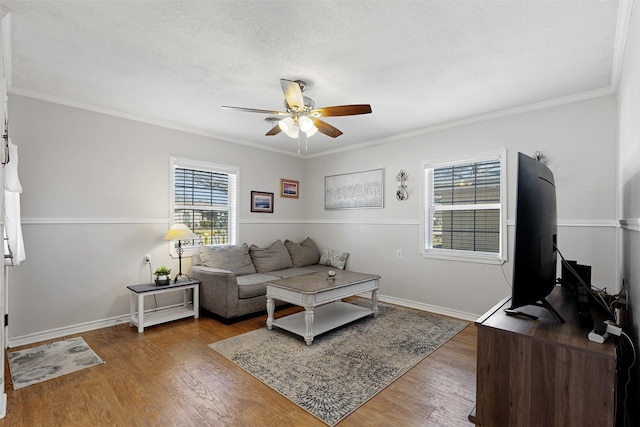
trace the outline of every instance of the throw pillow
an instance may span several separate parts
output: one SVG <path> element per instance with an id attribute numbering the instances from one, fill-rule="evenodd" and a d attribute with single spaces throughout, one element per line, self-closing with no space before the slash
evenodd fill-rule
<path id="1" fill-rule="evenodd" d="M 281 240 L 277 240 L 267 248 L 261 248 L 255 245 L 250 245 L 249 252 L 256 270 L 259 273 L 274 271 L 294 267 L 288 251 Z"/>
<path id="2" fill-rule="evenodd" d="M 238 275 L 244 275 L 257 273 L 249 253 L 249 248 L 247 244 L 242 245 L 216 246 L 200 246 L 199 252 L 201 264 L 207 267 L 217 268 L 231 271 Z"/>
<path id="3" fill-rule="evenodd" d="M 340 269 L 344 269 L 346 264 L 349 253 L 337 251 L 332 249 L 324 248 L 321 254 L 319 264 L 328 265 Z"/>
<path id="4" fill-rule="evenodd" d="M 294 267 L 302 267 L 317 264 L 320 258 L 320 253 L 314 241 L 308 237 L 300 243 L 296 243 L 290 240 L 285 240 L 284 244 L 290 255 Z"/>

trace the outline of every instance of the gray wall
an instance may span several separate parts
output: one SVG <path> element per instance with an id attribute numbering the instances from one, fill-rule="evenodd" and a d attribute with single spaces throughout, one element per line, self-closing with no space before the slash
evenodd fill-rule
<path id="1" fill-rule="evenodd" d="M 305 165 L 302 159 L 120 118 L 13 95 L 9 101 L 12 140 L 19 148 L 19 174 L 23 186 L 22 205 L 23 229 L 27 258 L 20 266 L 10 269 L 9 302 L 9 343 L 33 342 L 64 333 L 112 324 L 129 312 L 127 285 L 150 281 L 149 268 L 142 263 L 144 254 L 151 253 L 153 268 L 165 263 L 177 272 L 177 260 L 169 258 L 169 244 L 161 238 L 168 229 L 170 185 L 169 156 L 177 156 L 239 167 L 239 241 L 263 245 L 279 238 L 304 239 Z M 250 190 L 275 192 L 274 214 L 250 213 Z M 279 178 L 300 180 L 301 199 L 278 198 Z M 172 303 L 170 295 L 157 297 L 160 305 Z M 182 269 L 187 270 L 191 260 L 187 258 Z"/>
<path id="2" fill-rule="evenodd" d="M 640 153 L 640 81 L 638 77 L 640 73 L 640 3 L 634 2 L 627 38 L 620 82 L 618 100 L 619 128 L 619 180 L 617 192 L 619 196 L 618 205 L 622 226 L 622 242 L 623 254 L 621 258 L 623 275 L 628 279 L 629 289 L 629 308 L 625 322 L 625 329 L 635 342 L 638 351 L 640 320 Z M 633 373 L 632 394 L 628 401 L 637 403 L 640 399 L 640 370 L 637 363 Z M 640 408 L 636 405 L 628 405 L 634 411 L 632 425 L 640 424 Z M 640 354 L 636 353 L 639 361 Z"/>
<path id="3" fill-rule="evenodd" d="M 559 245 L 566 256 L 594 266 L 594 281 L 610 288 L 616 286 L 616 220 L 615 204 L 616 156 L 616 100 L 613 95 L 406 137 L 356 150 L 306 160 L 164 128 L 14 95 L 9 99 L 13 139 L 20 149 L 20 174 L 24 188 L 22 211 L 27 261 L 10 271 L 10 344 L 16 345 L 120 322 L 128 312 L 127 284 L 149 281 L 149 271 L 142 262 L 143 255 L 151 252 L 154 265 L 167 264 L 177 268 L 177 261 L 169 258 L 168 244 L 160 239 L 169 225 L 169 181 L 168 158 L 172 155 L 240 166 L 240 241 L 264 245 L 278 238 L 300 240 L 309 234 L 322 246 L 351 252 L 347 268 L 382 274 L 381 293 L 386 300 L 473 319 L 510 292 L 511 258 L 504 266 L 423 259 L 420 253 L 420 162 L 506 149 L 508 154 L 508 218 L 512 232 L 516 152 L 545 151 L 557 181 L 560 228 Z M 325 212 L 323 205 L 324 176 L 376 168 L 385 168 L 385 208 Z M 280 178 L 297 179 L 301 184 L 301 199 L 276 198 L 274 215 L 250 213 L 248 200 L 251 189 L 277 193 Z M 395 200 L 396 174 L 401 168 L 409 172 L 409 201 Z M 404 259 L 396 259 L 396 249 L 403 249 Z M 159 299 L 160 305 L 172 302 Z"/>
<path id="4" fill-rule="evenodd" d="M 506 295 L 510 295 L 511 263 L 515 201 L 516 153 L 520 151 L 533 155 L 537 150 L 546 153 L 556 180 L 559 224 L 558 245 L 565 256 L 593 266 L 593 282 L 611 289 L 618 284 L 616 269 L 616 198 L 615 194 L 616 170 L 616 98 L 612 95 L 594 99 L 417 135 L 397 139 L 393 142 L 328 156 L 307 160 L 305 180 L 311 193 L 322 193 L 324 176 L 329 175 L 385 167 L 385 209 L 325 211 L 321 197 L 308 199 L 306 209 L 309 235 L 316 236 L 320 244 L 346 250 L 351 253 L 348 264 L 350 269 L 379 273 L 382 277 L 381 295 L 392 299 L 405 300 L 432 310 L 471 318 L 483 313 Z M 423 258 L 420 252 L 421 190 L 421 162 L 480 154 L 503 149 L 507 149 L 509 261 L 504 266 Z M 410 196 L 408 201 L 397 201 L 395 197 L 396 175 L 402 168 L 409 174 L 408 189 Z M 403 260 L 396 259 L 396 249 L 403 249 Z"/>

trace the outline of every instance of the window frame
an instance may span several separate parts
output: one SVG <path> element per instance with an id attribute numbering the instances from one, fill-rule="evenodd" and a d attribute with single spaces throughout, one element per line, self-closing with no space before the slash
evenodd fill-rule
<path id="1" fill-rule="evenodd" d="M 235 188 L 229 189 L 228 202 L 229 200 L 228 210 L 229 232 L 228 241 L 223 245 L 233 245 L 237 243 L 238 235 L 238 210 L 239 175 L 240 171 L 239 168 L 235 166 L 224 165 L 203 161 L 171 156 L 169 164 L 170 185 L 169 216 L 169 228 L 174 225 L 176 220 L 175 213 L 176 209 L 183 208 L 183 205 L 176 206 L 175 193 L 175 169 L 179 168 L 196 170 L 215 173 L 223 173 L 234 177 L 235 184 Z M 183 256 L 192 254 L 198 252 L 198 246 L 187 246 L 183 245 L 184 252 Z M 172 257 L 178 257 L 174 241 L 169 241 L 169 252 Z M 208 246 L 220 246 L 220 244 L 209 244 Z"/>
<path id="2" fill-rule="evenodd" d="M 421 253 L 424 258 L 495 264 L 502 264 L 507 261 L 507 154 L 506 150 L 499 150 L 476 155 L 421 162 L 422 183 L 421 214 Z M 499 216 L 500 220 L 499 233 L 499 249 L 498 253 L 450 249 L 432 248 L 432 227 L 435 210 L 433 199 L 433 182 L 428 182 L 427 171 L 449 166 L 478 163 L 490 160 L 500 160 L 500 204 L 455 205 L 446 210 L 470 210 L 468 206 L 474 206 L 473 210 L 485 209 L 499 205 Z"/>

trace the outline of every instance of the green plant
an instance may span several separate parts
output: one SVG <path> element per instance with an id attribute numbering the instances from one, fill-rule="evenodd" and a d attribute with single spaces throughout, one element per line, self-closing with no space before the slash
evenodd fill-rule
<path id="1" fill-rule="evenodd" d="M 154 275 L 159 276 L 166 276 L 170 275 L 171 271 L 172 270 L 164 266 L 159 266 L 154 273 Z"/>

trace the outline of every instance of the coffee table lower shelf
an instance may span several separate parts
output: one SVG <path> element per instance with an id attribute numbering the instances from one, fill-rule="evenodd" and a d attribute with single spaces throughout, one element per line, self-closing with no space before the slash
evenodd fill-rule
<path id="1" fill-rule="evenodd" d="M 312 336 L 316 336 L 338 327 L 370 315 L 374 314 L 373 309 L 339 301 L 320 306 L 313 309 L 314 320 L 312 326 Z M 307 310 L 299 312 L 273 320 L 273 325 L 305 338 L 306 328 L 305 318 Z"/>

